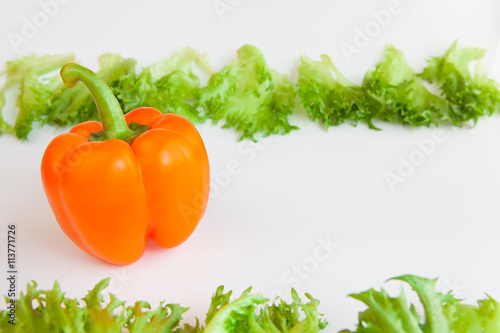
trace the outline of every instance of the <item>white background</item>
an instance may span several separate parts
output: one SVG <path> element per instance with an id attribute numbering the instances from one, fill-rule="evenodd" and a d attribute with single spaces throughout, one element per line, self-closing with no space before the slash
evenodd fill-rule
<path id="1" fill-rule="evenodd" d="M 346 295 L 383 286 L 396 293 L 400 285 L 385 279 L 404 274 L 415 274 L 431 278 L 441 277 L 437 287 L 442 293 L 455 288 L 456 295 L 472 303 L 486 293 L 500 300 L 500 254 L 498 204 L 500 197 L 500 116 L 481 119 L 476 127 L 441 128 L 444 139 L 415 171 L 392 191 L 383 174 L 397 171 L 400 161 L 419 150 L 416 142 L 431 139 L 435 128 L 414 129 L 379 122 L 384 131 L 372 131 L 362 124 L 355 128 L 347 124 L 326 131 L 299 111 L 289 120 L 302 129 L 253 147 L 249 141 L 238 142 L 238 134 L 209 124 L 198 126 L 210 156 L 212 175 L 221 175 L 231 161 L 237 161 L 240 172 L 224 184 L 214 187 L 206 215 L 191 238 L 178 248 L 164 251 L 151 244 L 142 259 L 127 267 L 112 266 L 88 256 L 69 241 L 56 223 L 42 189 L 39 168 L 45 146 L 55 135 L 68 129 L 43 128 L 34 130 L 26 143 L 6 135 L 0 139 L 0 232 L 3 236 L 0 254 L 0 266 L 6 272 L 5 234 L 9 223 L 18 223 L 19 290 L 24 290 L 27 282 L 35 279 L 41 288 L 50 288 L 56 278 L 69 297 L 81 297 L 102 278 L 112 277 L 111 291 L 124 301 L 148 300 L 155 308 L 161 300 L 192 307 L 185 317 L 191 323 L 196 315 L 203 321 L 212 294 L 221 283 L 238 295 L 249 286 L 266 296 L 288 293 L 294 285 L 300 293 L 309 292 L 321 301 L 320 309 L 330 322 L 329 333 L 352 327 L 364 305 Z M 262 49 L 271 67 L 295 79 L 299 56 L 305 54 L 316 59 L 325 52 L 348 78 L 360 84 L 364 73 L 379 61 L 388 42 L 403 50 L 414 70 L 421 71 L 428 57 L 442 55 L 457 38 L 461 46 L 486 47 L 485 65 L 490 76 L 500 81 L 500 4 L 496 1 L 400 1 L 399 10 L 359 53 L 347 60 L 340 48 L 341 43 L 353 44 L 357 31 L 375 22 L 371 13 L 386 9 L 390 1 L 232 1 L 232 10 L 218 15 L 213 1 L 89 1 L 73 0 L 59 6 L 56 13 L 18 49 L 18 54 L 74 52 L 81 64 L 97 70 L 97 56 L 112 51 L 136 59 L 142 67 L 171 56 L 179 46 L 187 45 L 206 53 L 217 71 L 230 62 L 239 47 L 248 42 Z M 2 1 L 0 5 L 0 62 L 15 58 L 16 51 L 8 39 L 9 34 L 22 35 L 23 20 L 32 20 L 43 9 L 37 1 Z M 2 113 L 12 123 L 16 113 L 14 88 L 7 93 L 8 103 Z M 318 246 L 329 239 L 338 245 L 327 258 L 315 256 Z M 294 276 L 293 266 L 308 270 L 307 276 Z M 0 294 L 6 294 L 7 284 L 1 278 Z"/>

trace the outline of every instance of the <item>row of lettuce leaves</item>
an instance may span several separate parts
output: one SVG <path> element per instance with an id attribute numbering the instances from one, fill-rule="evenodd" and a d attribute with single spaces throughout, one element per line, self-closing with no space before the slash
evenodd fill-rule
<path id="1" fill-rule="evenodd" d="M 226 128 L 232 128 L 240 134 L 240 139 L 288 133 L 299 128 L 289 123 L 289 118 L 297 109 L 297 99 L 310 117 L 328 127 L 339 125 L 346 122 L 356 125 L 361 121 L 373 129 L 378 129 L 374 121 L 397 123 L 412 126 L 427 126 L 443 124 L 458 126 L 470 122 L 475 124 L 480 116 L 490 116 L 500 108 L 500 90 L 497 82 L 487 77 L 482 60 L 486 50 L 471 47 L 459 48 L 455 42 L 443 56 L 431 58 L 422 72 L 418 74 L 408 64 L 402 52 L 388 44 L 382 61 L 373 69 L 367 72 L 361 85 L 354 84 L 343 75 L 326 55 L 321 56 L 321 62 L 302 56 L 299 62 L 297 83 L 295 87 L 288 77 L 270 68 L 262 52 L 256 46 L 244 45 L 238 50 L 236 58 L 219 72 L 214 72 L 204 55 L 190 48 L 183 47 L 173 56 L 136 72 L 136 60 L 115 54 L 104 54 L 99 59 L 100 68 L 97 73 L 109 84 L 125 112 L 141 106 L 155 107 L 165 113 L 178 113 L 196 124 L 210 120 L 215 124 L 221 121 Z M 90 93 L 81 85 L 68 90 L 58 75 L 53 73 L 67 63 L 75 60 L 73 53 L 52 56 L 30 55 L 7 63 L 6 82 L 0 91 L 0 133 L 13 133 L 21 139 L 27 139 L 34 123 L 65 126 L 88 120 L 98 119 L 98 114 Z M 14 126 L 3 121 L 1 111 L 5 103 L 5 90 L 12 86 L 20 87 L 17 102 L 19 113 Z M 208 83 L 202 87 L 199 78 L 193 71 L 193 63 L 209 76 Z M 438 94 L 431 93 L 424 82 L 437 86 Z M 476 62 L 473 74 L 469 68 Z"/>
<path id="2" fill-rule="evenodd" d="M 136 332 L 215 333 L 251 332 L 262 333 L 267 332 L 314 333 L 325 328 L 327 324 L 318 311 L 319 302 L 307 293 L 308 303 L 303 303 L 295 290 L 292 290 L 292 301 L 288 303 L 280 298 L 269 304 L 267 299 L 259 295 L 251 294 L 251 288 L 247 289 L 238 299 L 231 300 L 231 291 L 225 293 L 223 286 L 218 287 L 212 298 L 206 318 L 205 325 L 200 325 L 198 318 L 193 325 L 182 323 L 182 316 L 188 309 L 176 304 L 167 304 L 163 301 L 154 311 L 148 302 L 138 301 L 129 307 L 110 293 L 108 302 L 104 300 L 103 292 L 110 282 L 109 278 L 101 281 L 81 300 L 67 298 L 56 279 L 52 290 L 38 290 L 35 281 L 28 284 L 26 294 L 21 293 L 19 300 L 15 300 L 16 308 L 14 317 L 8 308 L 0 312 L 0 332 L 56 332 L 60 333 L 107 332 Z M 6 304 L 11 304 L 8 298 Z"/>
<path id="3" fill-rule="evenodd" d="M 278 298 L 271 303 L 264 297 L 250 293 L 251 289 L 247 289 L 239 298 L 231 301 L 231 292 L 224 293 L 224 289 L 221 285 L 213 295 L 204 326 L 198 320 L 192 325 L 182 322 L 182 316 L 188 309 L 176 304 L 166 304 L 162 302 L 155 311 L 147 302 L 139 301 L 131 306 L 127 306 L 113 295 L 109 293 L 109 301 L 104 301 L 103 292 L 110 282 L 109 278 L 101 281 L 81 300 L 66 298 L 56 280 L 51 291 L 38 290 L 35 282 L 28 283 L 27 292 L 16 301 L 16 317 L 8 309 L 0 311 L 0 330 L 7 332 L 171 332 L 181 333 L 214 332 L 220 333 L 231 332 L 274 333 L 284 332 L 295 333 L 312 333 L 325 329 L 327 322 L 318 311 L 319 302 L 307 293 L 308 303 L 302 302 L 296 291 L 292 289 L 292 299 L 290 303 Z M 399 297 L 391 297 L 383 288 L 379 291 L 372 289 L 350 296 L 365 303 L 369 309 L 359 313 L 358 326 L 353 330 L 344 330 L 340 333 L 500 333 L 500 304 L 491 297 L 478 301 L 477 305 L 467 304 L 453 296 L 451 291 L 445 294 L 436 291 L 436 279 L 429 279 L 413 275 L 406 275 L 391 279 L 406 282 L 416 293 L 420 301 L 418 305 L 409 302 L 402 287 Z M 7 304 L 11 301 L 6 298 Z"/>
<path id="4" fill-rule="evenodd" d="M 456 41 L 442 57 L 432 57 L 421 73 L 417 74 L 409 65 L 402 52 L 391 45 L 387 46 L 383 59 L 374 69 L 367 72 L 361 85 L 354 84 L 341 73 L 327 56 L 323 55 L 321 61 L 314 61 L 303 55 L 298 70 L 297 90 L 303 106 L 311 118 L 321 122 L 327 127 L 339 125 L 347 121 L 355 126 L 360 122 L 366 123 L 371 129 L 378 129 L 372 121 L 376 120 L 413 126 L 426 126 L 448 124 L 460 127 L 469 122 L 477 123 L 479 117 L 492 115 L 500 109 L 500 92 L 498 83 L 487 77 L 483 61 L 485 50 L 471 47 L 458 48 Z M 424 82 L 438 86 L 439 95 L 431 93 Z M 469 69 L 476 61 L 473 74 Z"/>

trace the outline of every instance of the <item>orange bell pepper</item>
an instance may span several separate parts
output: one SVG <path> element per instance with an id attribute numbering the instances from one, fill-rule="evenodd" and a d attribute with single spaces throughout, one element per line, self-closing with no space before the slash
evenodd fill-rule
<path id="1" fill-rule="evenodd" d="M 144 254 L 148 237 L 164 249 L 174 247 L 184 242 L 193 232 L 204 214 L 207 204 L 209 188 L 209 161 L 203 141 L 197 130 L 186 118 L 173 114 L 164 114 L 153 108 L 144 107 L 136 109 L 124 115 L 116 98 L 103 80 L 87 68 L 72 63 L 64 66 L 61 71 L 61 77 L 69 89 L 81 81 L 88 87 L 96 103 L 102 122 L 90 121 L 76 125 L 67 133 L 59 135 L 50 142 L 42 159 L 41 172 L 43 187 L 58 224 L 69 238 L 88 254 L 114 264 L 125 265 L 136 261 Z"/>

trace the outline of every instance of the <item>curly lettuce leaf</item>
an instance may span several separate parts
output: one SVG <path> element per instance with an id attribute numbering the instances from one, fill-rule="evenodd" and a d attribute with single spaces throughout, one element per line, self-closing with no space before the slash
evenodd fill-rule
<path id="1" fill-rule="evenodd" d="M 151 310 L 151 306 L 146 302 L 137 301 L 133 307 L 129 307 L 128 310 L 131 317 L 124 326 L 127 328 L 129 333 L 152 332 L 150 333 L 173 332 L 174 328 L 178 328 L 182 318 L 182 314 L 186 312 L 189 308 L 183 308 L 176 304 L 169 304 L 163 305 L 163 301 L 154 312 Z M 197 322 L 194 331 L 199 330 L 199 326 Z"/>
<path id="2" fill-rule="evenodd" d="M 41 114 L 45 108 L 45 104 L 51 97 L 51 91 L 47 90 L 43 84 L 38 79 L 37 75 L 33 72 L 23 78 L 20 85 L 20 94 L 18 95 L 17 104 L 19 111 L 14 128 L 16 136 L 22 140 L 27 140 L 29 132 L 32 130 L 32 125 L 35 120 L 40 119 Z"/>
<path id="3" fill-rule="evenodd" d="M 86 307 L 84 308 L 86 316 L 85 315 L 84 332 L 120 332 L 122 327 L 129 321 L 129 312 L 124 306 L 125 302 L 119 300 L 113 295 L 109 293 L 110 301 L 106 303 L 102 294 L 103 290 L 109 285 L 110 279 L 108 278 L 99 282 L 83 299 L 85 303 Z M 57 309 L 57 304 L 56 304 L 48 310 Z"/>
<path id="4" fill-rule="evenodd" d="M 321 316 L 318 312 L 319 301 L 306 293 L 306 297 L 311 301 L 307 303 L 302 302 L 295 290 L 292 289 L 292 293 L 293 303 L 287 303 L 281 299 L 277 304 L 267 305 L 267 299 L 259 295 L 250 295 L 251 288 L 247 289 L 237 300 L 230 302 L 229 300 L 231 293 L 223 294 L 223 287 L 219 287 L 213 297 L 211 306 L 206 319 L 207 324 L 205 333 L 228 332 L 226 333 L 245 332 L 254 332 L 258 333 L 275 332 L 304 332 L 313 333 L 325 328 L 327 323 L 320 318 Z M 262 307 L 257 311 L 259 305 Z"/>
<path id="5" fill-rule="evenodd" d="M 486 50 L 472 47 L 458 48 L 456 41 L 442 57 L 433 57 L 428 61 L 428 65 L 419 76 L 431 83 L 436 83 L 441 90 L 442 94 L 450 104 L 449 120 L 456 126 L 460 126 L 465 122 L 473 120 L 474 124 L 477 123 L 478 118 L 486 115 L 490 116 L 500 109 L 500 92 L 498 83 L 487 77 L 482 60 Z M 477 61 L 474 75 L 470 72 L 469 67 L 473 61 Z"/>
<path id="6" fill-rule="evenodd" d="M 274 303 L 269 307 L 264 307 L 261 311 L 259 316 L 255 320 L 264 332 L 317 332 L 323 329 L 327 326 L 327 322 L 322 317 L 318 310 L 319 301 L 315 299 L 309 294 L 304 294 L 310 301 L 304 304 L 294 289 L 291 290 L 293 302 L 289 303 L 282 300 Z"/>
<path id="7" fill-rule="evenodd" d="M 306 56 L 302 56 L 298 70 L 297 92 L 300 99 L 301 104 L 309 115 L 315 121 L 319 121 L 324 124 L 326 128 L 333 126 L 337 126 L 347 121 L 356 126 L 358 122 L 366 122 L 370 128 L 377 129 L 373 124 L 372 119 L 376 117 L 376 111 L 383 107 L 382 103 L 376 99 L 367 96 L 362 88 L 348 80 L 336 67 L 328 56 L 322 55 L 321 57 L 322 61 L 314 61 Z"/>
<path id="8" fill-rule="evenodd" d="M 204 108 L 206 117 L 210 118 L 216 125 L 219 121 L 224 120 L 223 128 L 232 128 L 241 133 L 240 140 L 247 138 L 254 140 L 256 135 L 268 136 L 272 134 L 285 134 L 298 128 L 289 123 L 288 118 L 293 112 L 295 104 L 295 90 L 289 78 L 268 67 L 263 54 L 257 47 L 250 45 L 244 45 L 237 52 L 237 57 L 219 72 L 212 75 L 206 87 L 201 90 L 200 97 L 200 105 Z"/>
<path id="9" fill-rule="evenodd" d="M 175 55 L 169 58 L 143 69 L 140 74 L 132 73 L 128 75 L 122 76 L 117 80 L 111 82 L 110 86 L 120 103 L 125 113 L 138 107 L 145 106 L 153 107 L 165 113 L 175 113 L 185 117 L 194 123 L 200 123 L 204 121 L 198 109 L 198 105 L 200 86 L 199 78 L 193 73 L 191 64 L 194 62 L 207 73 L 211 73 L 212 69 L 203 56 L 198 52 L 190 48 L 185 47 L 180 49 Z"/>
<path id="10" fill-rule="evenodd" d="M 2 74 L 6 74 L 6 82 L 0 89 L 0 135 L 7 133 L 14 133 L 21 139 L 27 139 L 28 134 L 31 129 L 33 121 L 38 118 L 44 109 L 50 94 L 43 84 L 38 81 L 38 77 L 61 68 L 65 63 L 74 61 L 74 54 L 68 53 L 66 54 L 50 55 L 44 56 L 33 54 L 29 56 L 22 57 L 12 61 L 7 61 L 7 68 Z M 2 110 L 5 105 L 5 90 L 12 86 L 20 86 L 20 94 L 17 101 L 20 111 L 14 127 L 4 121 L 2 115 Z"/>
<path id="11" fill-rule="evenodd" d="M 436 291 L 435 287 L 437 279 L 428 279 L 412 275 L 406 275 L 392 279 L 407 282 L 417 294 L 424 308 L 424 314 L 420 315 L 413 304 L 409 305 L 403 290 L 398 297 L 390 297 L 385 290 L 377 291 L 373 289 L 357 294 L 349 295 L 352 297 L 365 303 L 369 308 L 359 314 L 358 326 L 355 331 L 344 330 L 343 333 L 371 333 L 375 332 L 386 333 L 494 333 L 500 332 L 500 305 L 491 298 L 479 301 L 477 305 L 461 304 L 462 300 L 454 298 L 451 293 L 443 294 Z"/>
<path id="12" fill-rule="evenodd" d="M 223 295 L 223 287 L 219 287 L 212 299 L 212 304 L 208 313 L 206 321 L 207 324 L 205 332 L 207 333 L 214 332 L 250 332 L 250 327 L 249 318 L 253 318 L 256 305 L 265 303 L 267 299 L 258 295 L 249 295 L 250 289 L 247 289 L 240 298 L 232 302 L 229 302 L 230 293 Z"/>
<path id="13" fill-rule="evenodd" d="M 61 68 L 66 63 L 74 61 L 74 53 L 64 53 L 66 54 L 49 55 L 43 56 L 34 54 L 22 57 L 12 61 L 7 61 L 7 68 L 5 72 L 7 76 L 6 86 L 10 86 L 20 82 L 27 74 L 34 73 L 39 76 Z"/>
<path id="14" fill-rule="evenodd" d="M 447 113 L 448 107 L 446 101 L 440 97 L 429 92 L 422 82 L 419 80 L 414 70 L 410 67 L 401 51 L 396 49 L 390 44 L 386 48 L 383 60 L 377 64 L 376 69 L 366 72 L 363 82 L 363 87 L 367 94 L 372 96 L 380 101 L 383 107 L 377 111 L 377 117 L 383 121 L 400 123 L 412 126 L 428 126 L 432 124 L 438 125 L 438 121 L 447 120 Z"/>
<path id="15" fill-rule="evenodd" d="M 28 285 L 26 294 L 21 293 L 20 298 L 16 302 L 16 314 L 15 325 L 9 324 L 9 310 L 0 310 L 0 331 L 17 332 L 51 332 L 74 333 L 99 332 L 162 333 L 198 333 L 269 332 L 312 333 L 317 332 L 326 326 L 318 312 L 319 301 L 306 294 L 310 302 L 303 304 L 296 292 L 292 291 L 293 302 L 289 303 L 281 301 L 279 305 L 267 305 L 264 297 L 250 294 L 250 288 L 245 291 L 240 298 L 230 301 L 231 292 L 225 293 L 221 285 L 212 298 L 206 321 L 206 328 L 200 325 L 198 319 L 194 326 L 182 322 L 182 316 L 188 309 L 175 304 L 161 304 L 154 311 L 147 302 L 138 301 L 132 306 L 127 306 L 110 293 L 108 302 L 104 300 L 103 293 L 111 280 L 107 278 L 99 282 L 80 302 L 75 299 L 66 298 L 57 281 L 51 291 L 38 290 L 35 281 Z"/>
<path id="16" fill-rule="evenodd" d="M 192 63 L 194 63 L 207 74 L 213 74 L 213 70 L 211 66 L 208 62 L 206 56 L 195 50 L 189 47 L 181 47 L 174 55 L 168 58 L 147 67 L 151 73 L 153 82 L 157 81 L 166 75 L 176 71 L 182 71 L 190 73 L 192 72 Z"/>

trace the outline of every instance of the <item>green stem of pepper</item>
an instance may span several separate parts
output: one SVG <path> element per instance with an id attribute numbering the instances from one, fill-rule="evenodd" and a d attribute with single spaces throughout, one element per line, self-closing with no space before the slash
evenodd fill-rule
<path id="1" fill-rule="evenodd" d="M 80 81 L 86 85 L 92 95 L 97 107 L 103 126 L 104 133 L 103 140 L 118 139 L 128 141 L 131 137 L 135 137 L 138 133 L 130 129 L 127 124 L 122 110 L 116 98 L 105 81 L 92 71 L 80 65 L 73 63 L 68 63 L 61 69 L 60 74 L 65 85 L 69 88 L 73 87 Z"/>

